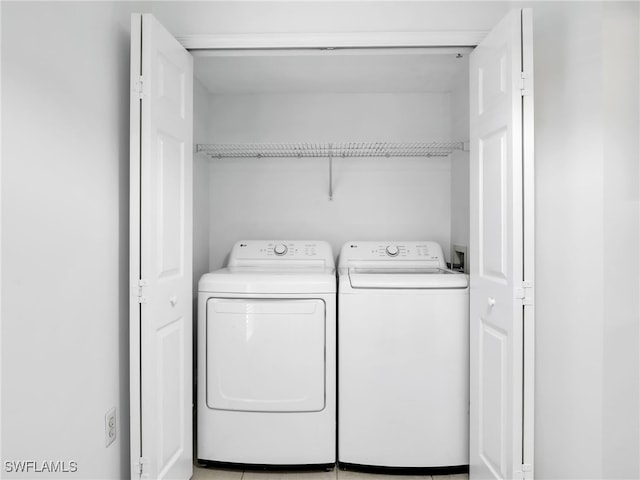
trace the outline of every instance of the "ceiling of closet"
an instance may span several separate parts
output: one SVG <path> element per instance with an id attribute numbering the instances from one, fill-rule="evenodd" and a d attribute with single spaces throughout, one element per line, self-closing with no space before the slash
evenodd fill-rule
<path id="1" fill-rule="evenodd" d="M 467 73 L 469 48 L 453 48 L 421 49 L 378 49 L 247 51 L 195 51 L 194 74 L 212 94 L 281 93 L 418 93 L 450 91 L 456 76 Z"/>

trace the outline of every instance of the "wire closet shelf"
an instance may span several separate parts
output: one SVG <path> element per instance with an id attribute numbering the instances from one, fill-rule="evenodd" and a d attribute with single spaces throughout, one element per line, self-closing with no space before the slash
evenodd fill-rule
<path id="1" fill-rule="evenodd" d="M 455 151 L 464 149 L 464 142 L 397 143 L 383 142 L 345 142 L 343 143 L 286 143 L 244 144 L 196 144 L 196 152 L 204 154 L 213 159 L 232 158 L 247 158 L 326 157 L 331 158 L 372 157 L 445 157 L 450 155 Z"/>
<path id="2" fill-rule="evenodd" d="M 328 158 L 329 176 L 329 200 L 333 200 L 333 158 L 338 157 L 344 158 L 357 157 L 447 157 L 457 150 L 464 150 L 464 142 L 400 143 L 378 142 L 371 143 L 363 142 L 346 142 L 344 143 L 281 143 L 257 144 L 196 144 L 196 152 L 207 155 L 210 159 L 237 158 L 285 158 L 289 157 L 300 158 Z"/>

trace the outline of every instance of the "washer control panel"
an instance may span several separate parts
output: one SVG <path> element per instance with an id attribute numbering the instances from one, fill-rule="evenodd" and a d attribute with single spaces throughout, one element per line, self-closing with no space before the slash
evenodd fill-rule
<path id="1" fill-rule="evenodd" d="M 310 260 L 316 260 L 323 261 L 327 265 L 333 265 L 334 263 L 332 250 L 329 244 L 323 241 L 273 241 L 250 240 L 246 241 L 240 241 L 235 244 L 232 250 L 229 260 L 229 266 L 240 265 L 250 265 L 254 262 L 272 261 L 276 262 L 288 260 L 297 260 L 301 261 Z"/>
<path id="2" fill-rule="evenodd" d="M 373 242 L 368 241 L 366 242 L 350 242 L 344 245 L 341 251 L 340 258 L 340 265 L 345 266 L 349 263 L 356 263 L 360 261 L 401 261 L 428 262 L 438 266 L 445 266 L 445 260 L 441 246 L 436 242 L 431 241 Z"/>

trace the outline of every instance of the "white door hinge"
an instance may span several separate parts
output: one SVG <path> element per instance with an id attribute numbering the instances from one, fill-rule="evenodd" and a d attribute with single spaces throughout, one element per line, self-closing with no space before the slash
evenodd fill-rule
<path id="1" fill-rule="evenodd" d="M 533 466 L 530 464 L 522 464 L 521 467 L 522 479 L 525 480 L 533 479 Z"/>
<path id="2" fill-rule="evenodd" d="M 531 96 L 531 84 L 530 86 L 531 78 L 528 72 L 521 72 L 518 81 L 518 85 L 522 96 Z"/>
<path id="3" fill-rule="evenodd" d="M 523 306 L 533 306 L 533 282 L 529 281 L 523 281 L 520 287 L 516 288 L 515 293 L 515 298 L 522 301 Z"/>
<path id="4" fill-rule="evenodd" d="M 145 478 L 149 475 L 144 475 L 145 473 L 145 465 L 149 465 L 149 459 L 146 457 L 139 457 L 137 461 L 135 462 L 134 467 L 134 473 L 142 477 L 144 476 Z"/>
<path id="5" fill-rule="evenodd" d="M 133 89 L 133 93 L 137 94 L 139 99 L 142 99 L 144 94 L 144 78 L 143 76 L 139 76 L 134 82 Z"/>
<path id="6" fill-rule="evenodd" d="M 144 304 L 147 303 L 147 298 L 145 295 L 145 289 L 148 285 L 148 281 L 143 279 L 139 279 L 138 282 L 137 293 L 138 303 Z"/>

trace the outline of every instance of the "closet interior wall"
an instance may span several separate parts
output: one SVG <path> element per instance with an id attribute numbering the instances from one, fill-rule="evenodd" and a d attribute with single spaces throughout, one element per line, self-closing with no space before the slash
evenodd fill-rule
<path id="1" fill-rule="evenodd" d="M 193 280 L 194 313 L 197 311 L 198 282 L 202 275 L 209 272 L 210 243 L 209 232 L 209 213 L 210 209 L 209 172 L 210 166 L 209 161 L 204 155 L 194 155 L 193 170 Z M 194 77 L 194 120 L 193 124 L 194 130 L 194 145 L 206 141 L 210 128 L 209 104 L 208 102 L 209 94 L 206 88 L 198 79 Z"/>
<path id="2" fill-rule="evenodd" d="M 455 245 L 469 248 L 469 241 L 470 210 L 469 203 L 469 177 L 470 167 L 469 162 L 470 154 L 467 148 L 466 150 L 454 150 L 450 158 L 451 178 L 451 246 Z M 456 76 L 455 82 L 452 86 L 451 101 L 451 130 L 452 138 L 466 141 L 470 139 L 469 128 L 469 74 Z M 468 257 L 465 262 L 468 266 Z"/>
<path id="3" fill-rule="evenodd" d="M 468 177 L 464 151 L 455 157 L 405 158 L 333 158 L 333 199 L 329 200 L 329 158 L 239 158 L 206 160 L 203 154 L 195 154 L 194 259 L 194 274 L 198 276 L 205 272 L 206 243 L 209 242 L 208 271 L 223 267 L 232 244 L 239 239 L 322 239 L 330 242 L 335 252 L 348 240 L 398 239 L 415 240 L 426 238 L 440 242 L 449 261 L 453 230 L 457 240 L 468 235 L 468 193 L 464 192 L 461 201 L 454 197 L 452 169 L 455 164 L 455 181 Z M 447 92 L 325 92 L 305 91 L 221 93 L 209 91 L 196 78 L 195 101 L 194 143 L 334 143 L 355 141 L 382 142 L 420 142 L 469 140 L 466 136 L 456 139 L 454 132 L 467 135 L 468 112 L 460 106 L 468 101 L 463 79 Z M 469 76 L 464 58 L 463 77 Z M 456 193 L 464 188 L 463 182 L 455 186 Z M 208 173 L 208 186 L 203 178 Z"/>

